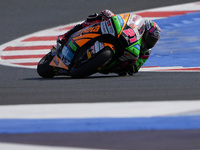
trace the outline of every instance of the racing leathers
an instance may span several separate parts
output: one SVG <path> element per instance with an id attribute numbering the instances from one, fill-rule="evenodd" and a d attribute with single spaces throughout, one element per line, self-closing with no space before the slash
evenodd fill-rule
<path id="1" fill-rule="evenodd" d="M 149 57 L 151 53 L 151 49 L 156 43 L 159 39 L 161 30 L 159 26 L 154 22 L 150 20 L 146 20 L 141 17 L 142 16 L 134 15 L 138 17 L 142 20 L 142 23 L 140 22 L 142 28 L 143 28 L 141 41 L 141 45 L 139 45 L 139 51 L 135 50 L 132 45 L 124 48 L 127 50 L 119 59 L 122 62 L 112 70 L 110 71 L 113 72 L 120 74 L 118 75 L 126 75 L 128 72 L 130 76 L 131 75 L 138 72 L 142 65 L 146 62 Z M 95 13 L 91 15 L 90 14 L 84 22 L 73 27 L 71 30 L 64 34 L 59 36 L 58 37 L 57 41 L 63 45 L 66 44 L 71 35 L 76 32 L 84 28 L 93 24 L 108 20 L 112 17 L 117 16 L 109 10 L 104 10 L 99 14 Z M 134 54 L 134 58 L 132 57 L 128 57 L 127 53 L 132 53 L 133 56 Z"/>

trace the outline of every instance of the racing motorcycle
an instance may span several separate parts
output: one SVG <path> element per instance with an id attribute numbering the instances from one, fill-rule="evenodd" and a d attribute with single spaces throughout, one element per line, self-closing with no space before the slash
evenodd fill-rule
<path id="1" fill-rule="evenodd" d="M 63 74 L 71 76 L 73 78 L 79 78 L 86 77 L 98 72 L 103 74 L 114 73 L 118 73 L 118 75 L 126 75 L 126 73 L 121 74 L 118 66 L 124 62 L 128 62 L 128 60 L 132 60 L 137 59 L 140 49 L 142 38 L 145 28 L 144 24 L 144 20 L 139 16 L 135 14 L 121 14 L 112 17 L 109 20 L 94 24 L 76 32 L 70 37 L 66 45 L 62 46 L 61 47 L 58 43 L 57 46 L 52 48 L 50 52 L 43 57 L 39 62 L 37 67 L 37 71 L 40 76 L 44 78 L 51 78 L 57 75 L 55 69 L 60 69 Z"/>

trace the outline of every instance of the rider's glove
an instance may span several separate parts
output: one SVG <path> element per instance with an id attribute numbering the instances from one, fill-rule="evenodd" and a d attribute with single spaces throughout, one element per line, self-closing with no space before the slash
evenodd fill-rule
<path id="1" fill-rule="evenodd" d="M 63 38 L 65 36 L 61 35 L 59 37 L 58 35 L 57 42 L 56 51 L 60 52 L 64 46 L 66 42 L 65 42 Z"/>
<path id="2" fill-rule="evenodd" d="M 64 38 L 63 40 L 63 35 L 60 35 L 59 37 L 58 35 L 57 42 L 58 43 L 62 45 L 66 44 L 65 43 Z"/>

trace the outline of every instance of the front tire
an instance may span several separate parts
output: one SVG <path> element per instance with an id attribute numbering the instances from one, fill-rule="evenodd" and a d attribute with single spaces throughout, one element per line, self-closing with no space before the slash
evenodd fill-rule
<path id="1" fill-rule="evenodd" d="M 39 62 L 37 66 L 37 72 L 41 77 L 46 78 L 52 78 L 56 75 L 53 70 L 53 67 L 49 65 L 53 57 L 52 58 L 51 53 L 49 53 L 43 57 Z"/>
<path id="2" fill-rule="evenodd" d="M 80 78 L 89 76 L 97 72 L 98 71 L 97 69 L 103 65 L 112 58 L 113 54 L 112 50 L 108 47 L 106 47 L 98 53 L 97 54 L 97 55 L 89 59 L 88 60 L 88 61 L 82 64 L 77 67 L 76 66 L 71 68 L 70 75 L 73 78 Z"/>

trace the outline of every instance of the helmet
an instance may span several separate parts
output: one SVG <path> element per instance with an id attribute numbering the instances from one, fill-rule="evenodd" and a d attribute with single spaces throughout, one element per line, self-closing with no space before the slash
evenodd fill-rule
<path id="1" fill-rule="evenodd" d="M 102 21 L 106 21 L 110 18 L 116 15 L 111 11 L 106 9 L 106 10 L 101 11 L 102 19 Z"/>
<path id="2" fill-rule="evenodd" d="M 155 45 L 160 38 L 161 29 L 160 28 L 156 23 L 150 20 L 145 20 L 145 24 L 146 28 L 144 35 L 144 39 L 147 47 L 149 49 L 155 46 Z"/>

